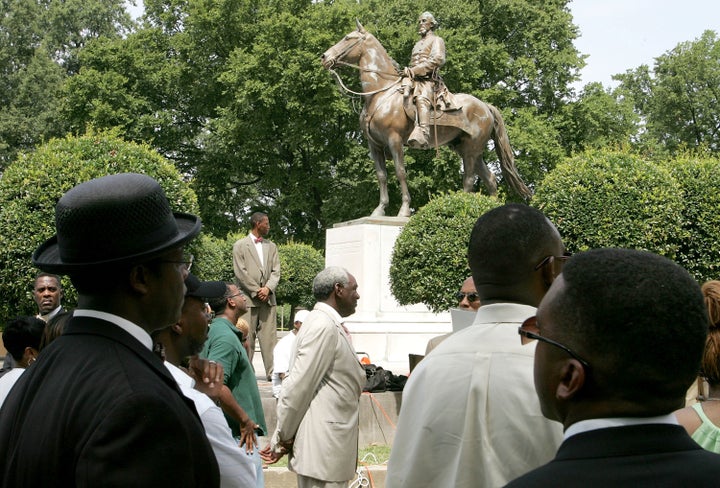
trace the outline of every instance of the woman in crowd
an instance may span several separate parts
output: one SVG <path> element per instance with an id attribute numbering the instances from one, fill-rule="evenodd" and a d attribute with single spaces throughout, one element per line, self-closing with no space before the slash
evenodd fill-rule
<path id="1" fill-rule="evenodd" d="M 698 390 L 698 402 L 693 405 L 677 411 L 676 416 L 681 424 L 698 444 L 709 451 L 720 453 L 720 290 L 720 281 L 713 280 L 705 283 L 702 287 L 709 318 L 709 330 L 700 373 L 701 379 Z"/>

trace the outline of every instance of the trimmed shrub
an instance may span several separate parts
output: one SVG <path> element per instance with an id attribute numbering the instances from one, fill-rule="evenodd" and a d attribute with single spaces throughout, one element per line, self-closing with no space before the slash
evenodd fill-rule
<path id="1" fill-rule="evenodd" d="M 686 268 L 700 283 L 710 280 L 720 279 L 720 191 L 720 159 L 700 158 L 687 154 L 678 157 L 666 165 L 682 188 L 683 199 L 684 203 L 682 224 L 683 236 L 677 255 L 677 262 Z"/>
<path id="2" fill-rule="evenodd" d="M 460 191 L 439 196 L 431 200 L 414 215 L 400 233 L 394 247 L 390 269 L 390 284 L 393 295 L 401 305 L 423 303 L 434 312 L 441 312 L 458 305 L 454 295 L 464 281 L 470 274 L 467 263 L 467 249 L 471 230 L 478 217 L 495 207 L 502 205 L 501 201 L 496 198 L 474 193 L 467 193 Z"/>
<path id="3" fill-rule="evenodd" d="M 684 231 L 682 227 L 684 203 L 681 186 L 666 168 L 635 155 L 620 151 L 589 151 L 562 162 L 544 179 L 538 188 L 531 204 L 545 213 L 558 228 L 568 249 L 573 252 L 603 247 L 618 247 L 650 251 L 673 259 L 677 258 Z"/>
<path id="4" fill-rule="evenodd" d="M 312 282 L 314 278 L 325 266 L 324 257 L 320 251 L 307 244 L 291 243 L 279 245 L 278 248 L 281 266 L 281 278 L 276 291 L 278 301 L 291 306 L 291 320 L 295 307 L 302 306 L 310 310 L 314 305 L 315 301 L 312 292 Z"/>
<path id="5" fill-rule="evenodd" d="M 229 236 L 224 239 L 220 239 L 208 234 L 202 234 L 200 237 L 192 242 L 191 252 L 195 252 L 195 263 L 191 271 L 200 279 L 204 281 L 217 281 L 234 282 L 234 274 L 232 260 L 232 248 L 234 241 L 243 236 L 235 235 Z"/>
<path id="6" fill-rule="evenodd" d="M 34 278 L 39 271 L 32 266 L 31 257 L 36 248 L 55 233 L 54 220 L 54 207 L 64 193 L 81 182 L 106 175 L 127 172 L 146 174 L 156 179 L 164 189 L 173 210 L 198 214 L 197 200 L 194 193 L 182 179 L 176 168 L 148 146 L 123 141 L 110 132 L 52 140 L 31 153 L 21 154 L 16 161 L 9 165 L 0 180 L 0 297 L 0 317 L 7 318 L 18 315 L 35 314 L 36 310 L 31 291 Z M 67 307 L 75 307 L 77 296 L 68 279 L 63 277 L 64 296 L 63 304 Z"/>

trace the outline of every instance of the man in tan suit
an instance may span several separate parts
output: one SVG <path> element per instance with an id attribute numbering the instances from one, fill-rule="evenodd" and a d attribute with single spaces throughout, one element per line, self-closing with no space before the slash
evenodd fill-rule
<path id="1" fill-rule="evenodd" d="M 276 297 L 274 292 L 280 279 L 280 264 L 277 246 L 264 237 L 269 233 L 270 227 L 268 216 L 261 212 L 254 212 L 250 218 L 251 230 L 248 236 L 235 242 L 233 249 L 233 267 L 238 286 L 248 299 L 248 310 L 242 318 L 249 324 L 248 342 L 250 346 L 249 360 L 252 365 L 256 334 L 259 341 L 266 377 L 269 382 L 273 371 L 273 350 L 277 342 L 276 323 Z"/>
<path id="2" fill-rule="evenodd" d="M 313 281 L 313 294 L 318 301 L 298 332 L 289 374 L 283 385 L 277 408 L 277 427 L 270 444 L 260 454 L 266 462 L 273 463 L 289 452 L 289 469 L 298 474 L 298 488 L 345 488 L 354 475 L 357 463 L 359 400 L 365 380 L 365 373 L 342 326 L 342 318 L 354 314 L 359 297 L 356 279 L 342 267 L 329 267 L 319 273 Z"/>

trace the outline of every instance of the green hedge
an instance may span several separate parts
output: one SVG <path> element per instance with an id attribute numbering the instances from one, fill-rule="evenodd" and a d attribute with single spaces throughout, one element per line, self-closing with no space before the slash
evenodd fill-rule
<path id="1" fill-rule="evenodd" d="M 676 260 L 682 265 L 700 282 L 720 279 L 720 160 L 706 157 L 695 157 L 689 154 L 684 154 L 671 161 L 667 166 L 682 188 L 684 203 L 682 225 L 683 234 Z"/>
<path id="2" fill-rule="evenodd" d="M 652 251 L 672 259 L 677 258 L 683 236 L 683 217 L 684 203 L 682 187 L 666 167 L 627 152 L 606 150 L 587 152 L 562 162 L 539 185 L 531 204 L 545 213 L 558 228 L 569 250 L 574 252 L 602 247 L 619 247 Z"/>
<path id="3" fill-rule="evenodd" d="M 390 269 L 390 282 L 391 290 L 397 301 L 402 305 L 422 303 L 435 312 L 441 312 L 457 305 L 454 294 L 470 273 L 467 264 L 467 250 L 470 233 L 475 222 L 480 215 L 502 204 L 497 198 L 460 191 L 439 196 L 431 200 L 414 215 L 400 233 L 394 247 Z"/>
<path id="4" fill-rule="evenodd" d="M 125 142 L 109 132 L 52 140 L 31 153 L 21 154 L 18 159 L 7 167 L 0 180 L 0 297 L 0 316 L 4 319 L 23 314 L 35 314 L 36 310 L 31 291 L 34 277 L 39 271 L 32 266 L 31 255 L 42 242 L 54 235 L 54 206 L 64 193 L 81 182 L 110 174 L 133 172 L 146 174 L 158 180 L 167 195 L 173 210 L 198 214 L 198 206 L 195 194 L 183 180 L 175 167 L 147 146 Z M 67 278 L 63 278 L 65 293 L 64 306 L 74 307 L 77 297 Z"/>

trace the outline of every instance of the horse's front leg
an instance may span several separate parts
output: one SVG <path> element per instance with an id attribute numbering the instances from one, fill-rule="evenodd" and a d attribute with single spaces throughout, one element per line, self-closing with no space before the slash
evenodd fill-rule
<path id="1" fill-rule="evenodd" d="M 387 183 L 387 171 L 385 158 L 383 149 L 370 144 L 370 153 L 374 161 L 376 174 L 378 180 L 380 195 L 380 199 L 379 204 L 372 213 L 371 216 L 385 216 L 385 209 L 389 202 Z"/>
<path id="2" fill-rule="evenodd" d="M 390 151 L 393 157 L 396 175 L 400 186 L 402 200 L 402 204 L 397 215 L 399 217 L 411 217 L 411 210 L 410 205 L 411 199 L 407 183 L 407 176 L 404 162 L 403 141 L 399 136 L 392 139 L 390 143 Z"/>

